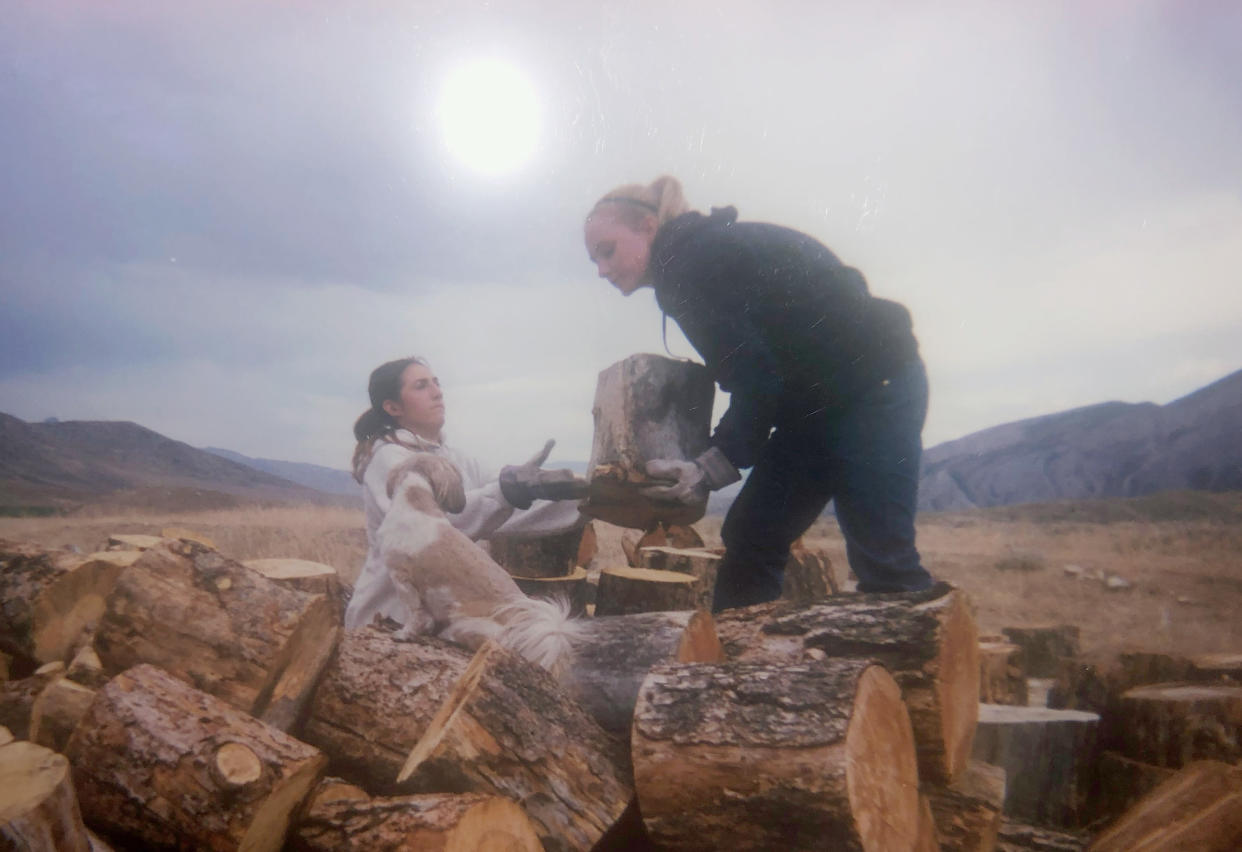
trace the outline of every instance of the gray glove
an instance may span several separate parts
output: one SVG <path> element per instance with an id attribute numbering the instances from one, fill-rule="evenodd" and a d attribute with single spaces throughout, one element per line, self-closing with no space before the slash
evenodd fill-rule
<path id="1" fill-rule="evenodd" d="M 535 499 L 561 500 L 580 499 L 587 496 L 587 484 L 585 480 L 577 478 L 570 469 L 544 471 L 540 467 L 546 460 L 555 444 L 555 440 L 549 440 L 541 451 L 524 465 L 506 466 L 500 471 L 499 484 L 503 497 L 508 503 L 518 509 L 528 509 Z"/>
<path id="2" fill-rule="evenodd" d="M 738 471 L 719 448 L 711 447 L 693 461 L 662 459 L 650 460 L 645 466 L 647 474 L 655 479 L 671 481 L 668 485 L 649 486 L 640 490 L 643 495 L 652 499 L 689 506 L 697 506 L 705 503 L 710 492 L 737 481 L 741 478 Z"/>

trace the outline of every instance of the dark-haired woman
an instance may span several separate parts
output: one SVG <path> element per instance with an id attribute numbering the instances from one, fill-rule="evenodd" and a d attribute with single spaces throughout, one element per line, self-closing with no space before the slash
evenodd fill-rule
<path id="1" fill-rule="evenodd" d="M 431 452 L 449 459 L 461 472 L 467 499 L 464 511 L 447 516 L 452 525 L 477 542 L 498 535 L 533 536 L 562 533 L 585 524 L 574 502 L 537 501 L 527 509 L 518 509 L 505 499 L 496 477 L 487 475 L 475 458 L 444 442 L 445 404 L 439 381 L 427 363 L 422 358 L 412 357 L 386 362 L 371 373 L 368 388 L 371 405 L 355 422 L 354 433 L 357 443 L 353 459 L 353 475 L 362 485 L 369 551 L 345 614 L 345 626 L 350 629 L 368 624 L 379 614 L 404 625 L 410 617 L 379 557 L 377 532 L 391 503 L 386 489 L 389 472 L 415 452 Z M 526 466 L 538 469 L 545 461 L 553 443 L 549 442 Z"/>

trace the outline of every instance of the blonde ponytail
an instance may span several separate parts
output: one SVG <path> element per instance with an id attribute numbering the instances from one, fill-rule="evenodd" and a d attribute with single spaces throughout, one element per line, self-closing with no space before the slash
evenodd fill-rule
<path id="1" fill-rule="evenodd" d="M 659 226 L 691 210 L 685 199 L 681 183 L 676 177 L 660 176 L 649 185 L 633 184 L 620 186 L 607 193 L 595 204 L 587 218 L 604 206 L 612 208 L 616 216 L 630 226 L 635 226 L 646 216 L 654 216 Z"/>

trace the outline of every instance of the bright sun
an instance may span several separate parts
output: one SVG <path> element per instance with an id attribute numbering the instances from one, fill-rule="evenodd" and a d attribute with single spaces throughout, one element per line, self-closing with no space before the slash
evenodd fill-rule
<path id="1" fill-rule="evenodd" d="M 441 89 L 438 105 L 438 116 L 445 143 L 452 155 L 472 170 L 488 176 L 496 176 L 514 171 L 530 160 L 537 148 L 540 130 L 539 104 L 533 85 L 521 70 L 500 59 L 476 59 L 459 65 L 448 74 Z"/>

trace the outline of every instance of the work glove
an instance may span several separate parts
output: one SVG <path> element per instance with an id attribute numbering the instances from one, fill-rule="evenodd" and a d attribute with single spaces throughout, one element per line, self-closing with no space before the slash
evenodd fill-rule
<path id="1" fill-rule="evenodd" d="M 654 479 L 671 481 L 669 485 L 656 485 L 643 488 L 640 493 L 651 499 L 693 507 L 704 505 L 710 492 L 740 480 L 739 472 L 718 447 L 711 447 L 692 461 L 663 459 L 649 460 L 645 466 L 646 473 Z"/>
<path id="2" fill-rule="evenodd" d="M 502 495 L 508 503 L 518 509 L 528 509 L 535 499 L 562 500 L 584 498 L 587 493 L 587 482 L 583 479 L 577 478 L 572 470 L 566 469 L 544 471 L 541 467 L 555 444 L 555 440 L 549 440 L 541 451 L 523 465 L 506 466 L 500 471 L 499 482 Z"/>

